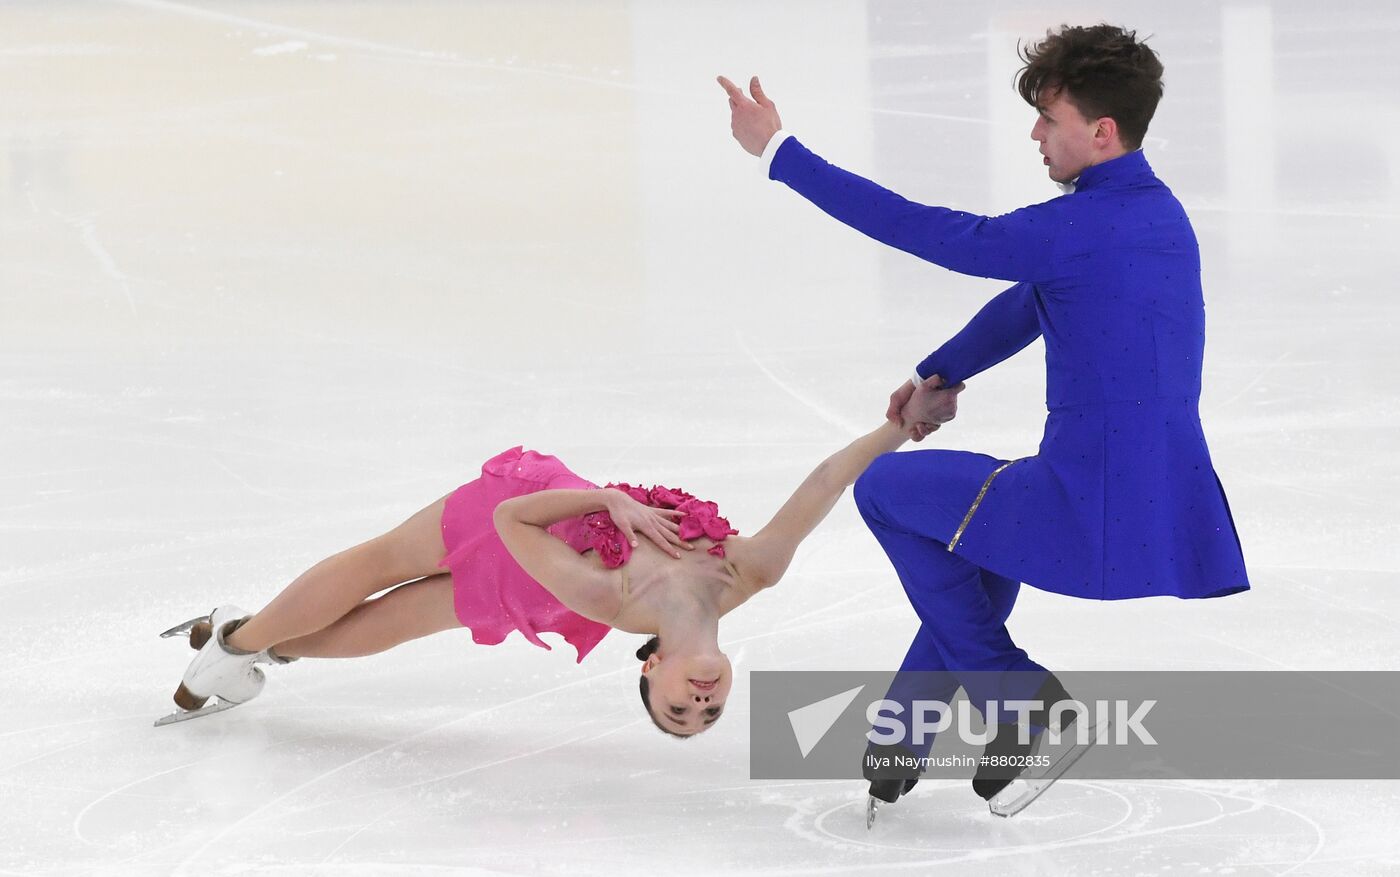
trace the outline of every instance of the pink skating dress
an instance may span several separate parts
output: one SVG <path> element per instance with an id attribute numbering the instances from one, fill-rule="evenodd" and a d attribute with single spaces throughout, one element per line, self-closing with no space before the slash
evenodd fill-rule
<path id="1" fill-rule="evenodd" d="M 495 507 L 506 499 L 547 489 L 598 489 L 596 485 L 572 473 L 558 458 L 515 446 L 485 462 L 479 478 L 460 487 L 447 497 L 440 523 L 446 554 L 437 566 L 451 570 L 456 615 L 478 644 L 500 644 L 512 630 L 519 630 L 528 641 L 544 649 L 551 648 L 538 637 L 541 632 L 556 632 L 575 648 L 580 662 L 612 628 L 574 613 L 521 568 L 498 537 L 492 518 Z M 609 484 L 609 488 L 622 490 L 644 504 L 685 512 L 679 522 L 682 538 L 692 539 L 704 534 L 717 543 L 736 531 L 718 513 L 717 506 L 679 490 L 655 486 L 649 491 L 624 484 Z M 604 511 L 554 523 L 547 531 L 581 554 L 593 548 L 607 568 L 621 567 L 633 551 Z M 708 550 L 722 557 L 725 549 L 718 543 Z"/>

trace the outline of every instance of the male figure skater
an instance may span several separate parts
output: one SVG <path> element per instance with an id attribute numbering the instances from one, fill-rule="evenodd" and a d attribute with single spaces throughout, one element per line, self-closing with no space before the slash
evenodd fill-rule
<path id="1" fill-rule="evenodd" d="M 1242 552 L 1222 487 L 1212 466 L 1198 414 L 1204 341 L 1204 311 L 1197 240 L 1182 206 L 1151 169 L 1140 147 L 1162 93 L 1162 65 L 1153 51 L 1119 26 L 1064 27 L 1024 50 L 1016 89 L 1038 115 L 1031 132 L 1051 178 L 1067 194 L 994 218 L 918 204 L 826 162 L 782 128 L 776 108 L 754 77 L 748 95 L 721 76 L 730 98 L 733 135 L 748 152 L 764 159 L 770 179 L 783 182 L 833 217 L 870 237 L 960 273 L 1012 281 L 959 332 L 917 365 L 914 376 L 892 394 L 887 414 L 919 440 L 938 424 L 922 412 L 935 390 L 922 384 L 936 374 L 947 387 L 971 378 L 1045 337 L 1048 417 L 1038 453 L 1012 462 L 965 451 L 937 450 L 892 454 L 877 459 L 855 485 L 856 505 L 889 557 L 922 623 L 901 669 L 945 671 L 953 692 L 960 683 L 973 704 L 1027 694 L 997 689 L 984 671 L 1034 671 L 1048 700 L 1065 696 L 1053 677 L 1012 642 L 1004 625 L 1021 582 L 1065 595 L 1104 600 L 1164 595 L 1193 598 L 1224 596 L 1249 588 Z M 989 800 L 1016 775 L 979 770 L 973 788 Z M 892 802 L 913 783 L 875 784 L 871 795 Z"/>

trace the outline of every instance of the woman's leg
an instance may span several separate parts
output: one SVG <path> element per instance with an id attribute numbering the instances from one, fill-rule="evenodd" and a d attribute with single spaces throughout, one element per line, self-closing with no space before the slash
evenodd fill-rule
<path id="1" fill-rule="evenodd" d="M 443 573 L 396 587 L 383 596 L 363 602 L 328 627 L 304 636 L 274 646 L 277 656 L 288 657 L 338 658 L 357 657 L 378 653 L 413 639 L 462 626 L 455 615 L 451 575 Z"/>
<path id="2" fill-rule="evenodd" d="M 421 510 L 389 532 L 322 560 L 297 578 L 270 603 L 231 634 L 226 642 L 234 648 L 255 653 L 275 644 L 291 641 L 326 628 L 353 610 L 369 596 L 394 585 L 443 572 L 437 565 L 445 553 L 439 525 L 446 496 Z"/>

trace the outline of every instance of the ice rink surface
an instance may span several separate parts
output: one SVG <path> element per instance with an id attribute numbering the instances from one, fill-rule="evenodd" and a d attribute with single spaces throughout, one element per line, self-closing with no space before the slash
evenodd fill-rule
<path id="1" fill-rule="evenodd" d="M 1186 205 L 1201 240 L 1208 319 L 1202 422 L 1240 530 L 1254 590 L 1221 600 L 1092 603 L 1023 588 L 1010 630 L 1038 661 L 1059 669 L 1400 669 L 1400 464 L 1396 278 L 1400 273 L 1400 7 L 1388 2 L 1310 3 L 834 3 L 50 2 L 0 4 L 0 874 L 830 873 L 1367 875 L 1400 873 L 1400 787 L 1386 782 L 1063 782 L 1017 819 L 996 820 L 962 782 L 927 783 L 865 831 L 862 783 L 749 781 L 747 670 L 896 667 L 916 622 L 890 567 L 847 498 L 802 549 L 788 577 L 721 625 L 739 676 L 725 720 L 696 741 L 663 738 L 643 715 L 635 690 L 637 637 L 613 633 L 583 665 L 519 639 L 486 649 L 459 630 L 368 659 L 275 667 L 261 699 L 224 715 L 157 730 L 189 653 L 157 632 L 225 601 L 257 608 L 313 561 L 385 530 L 477 473 L 482 460 L 517 443 L 558 455 L 589 479 L 665 482 L 713 499 L 744 533 L 758 528 L 817 461 L 881 419 L 889 391 L 1004 284 L 949 274 L 842 228 L 762 173 L 730 138 L 727 106 L 713 76 L 761 74 L 788 127 L 824 157 L 917 199 L 990 214 L 1056 196 L 1028 134 L 1034 115 L 1011 90 L 1016 44 L 1062 22 L 1118 22 L 1150 35 L 1165 64 L 1166 94 L 1145 146 L 1150 162 Z M 927 442 L 1013 458 L 1034 452 L 1044 415 L 1042 344 L 969 383 L 958 419 Z"/>

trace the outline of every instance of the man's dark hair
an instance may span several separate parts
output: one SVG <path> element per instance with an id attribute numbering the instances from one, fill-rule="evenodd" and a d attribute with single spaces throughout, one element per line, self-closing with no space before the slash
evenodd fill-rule
<path id="1" fill-rule="evenodd" d="M 658 729 L 674 737 L 686 739 L 693 735 L 679 733 L 661 723 L 652 710 L 649 699 L 649 680 L 645 674 L 641 674 L 639 686 L 642 703 L 646 712 Z M 644 661 L 659 649 L 659 637 L 653 636 L 641 647 L 637 650 L 636 655 L 639 660 Z"/>
<path id="2" fill-rule="evenodd" d="M 1163 67 L 1155 52 L 1137 39 L 1135 32 L 1105 24 L 1088 27 L 1062 25 L 1058 32 L 1048 31 L 1044 40 L 1029 46 L 1018 45 L 1018 54 L 1025 63 L 1016 76 L 1016 88 L 1025 101 L 1035 108 L 1046 93 L 1064 88 L 1065 95 L 1087 119 L 1110 117 L 1116 121 L 1121 142 L 1129 150 L 1139 149 L 1163 92 Z"/>

